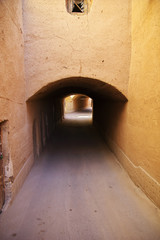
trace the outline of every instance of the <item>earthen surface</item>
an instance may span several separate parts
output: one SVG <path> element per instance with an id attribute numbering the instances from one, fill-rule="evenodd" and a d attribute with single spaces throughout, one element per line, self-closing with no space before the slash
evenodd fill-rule
<path id="1" fill-rule="evenodd" d="M 112 1 L 94 0 L 89 13 L 82 16 L 72 15 L 67 12 L 65 1 L 54 0 L 48 0 L 47 3 L 41 0 L 23 0 L 23 7 L 24 42 L 25 58 L 25 76 L 27 83 L 27 98 L 32 96 L 40 89 L 48 84 L 64 78 L 75 77 L 79 76 L 98 79 L 117 87 L 120 91 L 127 95 L 127 89 L 129 76 L 131 41 L 130 34 L 131 2 L 128 0 L 118 0 Z"/>
<path id="2" fill-rule="evenodd" d="M 8 240 L 12 239 L 23 240 L 49 239 L 74 240 L 107 240 L 129 240 L 160 240 L 160 215 L 157 209 L 131 181 L 114 156 L 104 144 L 97 133 L 89 123 L 84 122 L 80 124 L 75 122 L 72 117 L 72 122 L 66 119 L 64 125 L 58 129 L 52 140 L 39 160 L 37 161 L 17 197 L 11 207 L 0 216 L 0 236 L 1 240 Z"/>

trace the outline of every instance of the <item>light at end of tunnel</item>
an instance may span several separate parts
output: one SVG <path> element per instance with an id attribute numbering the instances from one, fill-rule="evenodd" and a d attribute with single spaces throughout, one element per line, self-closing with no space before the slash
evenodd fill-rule
<path id="1" fill-rule="evenodd" d="M 74 98 L 75 95 L 70 95 L 71 98 Z"/>

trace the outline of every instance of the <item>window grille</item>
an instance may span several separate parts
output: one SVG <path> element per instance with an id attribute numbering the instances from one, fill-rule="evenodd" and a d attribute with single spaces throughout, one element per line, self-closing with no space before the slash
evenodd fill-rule
<path id="1" fill-rule="evenodd" d="M 91 4 L 92 0 L 66 0 L 66 4 L 67 10 L 70 14 L 76 15 L 83 14 L 87 14 L 89 11 Z"/>

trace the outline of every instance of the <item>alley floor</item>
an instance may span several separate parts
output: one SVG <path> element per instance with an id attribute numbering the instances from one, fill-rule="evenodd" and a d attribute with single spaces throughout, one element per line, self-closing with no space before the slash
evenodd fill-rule
<path id="1" fill-rule="evenodd" d="M 18 240 L 160 240 L 160 212 L 148 198 L 134 185 L 113 154 L 107 147 L 91 124 L 90 119 L 86 117 L 85 121 L 79 122 L 80 116 L 77 120 L 66 118 L 63 124 L 59 127 L 40 158 L 34 165 L 23 186 L 10 207 L 0 215 L 0 239 L 3 240 L 13 239 Z"/>

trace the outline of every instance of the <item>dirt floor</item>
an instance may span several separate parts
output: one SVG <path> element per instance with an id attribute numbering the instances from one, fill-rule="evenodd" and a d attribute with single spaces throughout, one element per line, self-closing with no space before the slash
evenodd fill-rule
<path id="1" fill-rule="evenodd" d="M 0 215 L 0 240 L 14 239 L 19 240 L 160 240 L 160 212 L 131 181 L 127 174 L 119 164 L 115 157 L 106 146 L 89 122 L 89 118 L 85 117 L 85 121 L 80 123 L 79 120 L 83 118 L 76 116 L 76 122 L 71 114 L 72 121 L 67 116 L 63 125 L 58 128 L 55 134 L 40 158 L 35 164 L 18 195 L 10 207 Z"/>

